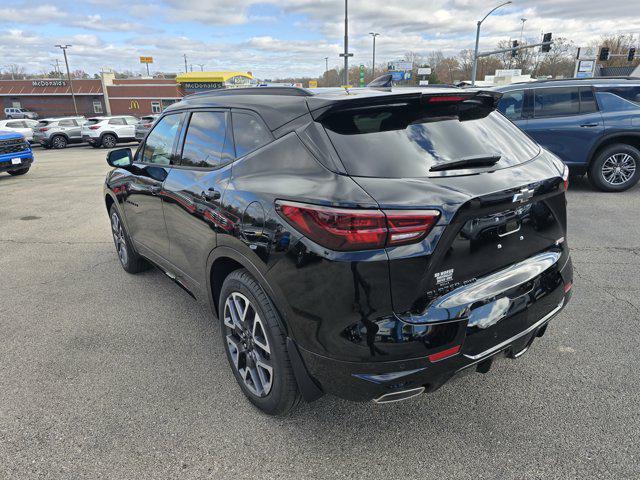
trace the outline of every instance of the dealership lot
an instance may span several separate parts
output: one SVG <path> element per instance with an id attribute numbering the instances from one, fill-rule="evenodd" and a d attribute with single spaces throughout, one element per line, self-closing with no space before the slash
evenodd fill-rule
<path id="1" fill-rule="evenodd" d="M 273 419 L 261 414 L 245 401 L 230 371 L 212 315 L 156 269 L 134 277 L 122 271 L 114 251 L 101 189 L 106 170 L 105 151 L 80 146 L 58 151 L 35 150 L 37 163 L 25 177 L 0 176 L 0 277 L 4 289 L 0 305 L 0 478 L 21 478 L 423 478 L 639 478 L 640 386 L 636 380 L 640 369 L 637 326 L 640 319 L 640 187 L 618 195 L 594 192 L 585 180 L 574 181 L 569 192 L 569 237 L 575 269 L 574 300 L 552 323 L 546 335 L 520 360 L 499 362 L 488 375 L 469 375 L 417 400 L 388 405 L 356 404 L 329 397 L 301 406 L 291 418 Z"/>

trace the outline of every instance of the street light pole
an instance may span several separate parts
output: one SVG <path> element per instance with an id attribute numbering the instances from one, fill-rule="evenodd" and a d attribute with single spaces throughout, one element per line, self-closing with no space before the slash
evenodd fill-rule
<path id="1" fill-rule="evenodd" d="M 523 18 L 525 17 L 521 18 L 522 25 L 521 30 L 520 40 L 520 44 L 522 44 L 523 38 L 523 31 L 525 23 L 527 20 L 527 18 Z"/>
<path id="2" fill-rule="evenodd" d="M 348 85 L 348 55 L 349 57 L 348 48 L 348 0 L 345 0 L 345 24 L 344 47 L 344 86 Z"/>
<path id="3" fill-rule="evenodd" d="M 474 57 L 472 71 L 472 85 L 475 85 L 477 70 L 478 53 L 480 32 L 481 25 L 485 19 L 495 11 L 500 8 L 504 6 L 508 5 L 512 3 L 512 1 L 507 1 L 495 7 L 484 16 L 483 19 L 477 22 L 477 28 L 475 44 Z"/>
<path id="4" fill-rule="evenodd" d="M 78 112 L 73 86 L 71 78 L 66 49 L 73 45 L 54 45 L 59 48 L 62 49 L 64 57 L 66 67 L 67 75 L 68 80 L 73 102 L 75 114 L 77 117 Z"/>
<path id="5" fill-rule="evenodd" d="M 375 57 L 376 41 L 376 37 L 380 35 L 380 33 L 371 32 L 369 33 L 373 38 L 373 45 L 372 64 L 372 74 L 374 78 L 375 76 Z"/>

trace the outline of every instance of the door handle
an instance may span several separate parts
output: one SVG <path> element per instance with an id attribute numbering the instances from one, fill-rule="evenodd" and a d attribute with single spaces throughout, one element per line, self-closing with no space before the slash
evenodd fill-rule
<path id="1" fill-rule="evenodd" d="M 213 188 L 208 188 L 208 190 L 202 192 L 201 196 L 207 200 L 212 201 L 220 199 L 221 195 L 221 193 L 220 192 Z"/>
<path id="2" fill-rule="evenodd" d="M 587 128 L 596 127 L 600 125 L 597 123 L 588 123 L 586 124 L 581 124 L 580 127 Z"/>

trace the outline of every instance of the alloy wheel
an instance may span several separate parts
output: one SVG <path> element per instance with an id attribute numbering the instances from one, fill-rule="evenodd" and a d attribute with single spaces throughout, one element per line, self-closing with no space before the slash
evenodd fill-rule
<path id="1" fill-rule="evenodd" d="M 55 137 L 54 136 L 53 143 L 54 148 L 59 149 L 65 148 L 66 147 L 66 143 L 65 139 L 59 136 Z"/>
<path id="2" fill-rule="evenodd" d="M 116 249 L 121 262 L 124 265 L 126 265 L 128 260 L 128 254 L 126 242 L 123 228 L 118 215 L 114 212 L 111 217 L 112 232 Z"/>
<path id="3" fill-rule="evenodd" d="M 115 138 L 109 135 L 108 135 L 103 138 L 102 142 L 105 148 L 111 148 L 115 147 L 116 143 L 116 142 Z"/>
<path id="4" fill-rule="evenodd" d="M 257 311 L 246 296 L 238 292 L 232 292 L 226 299 L 224 307 L 224 321 L 227 346 L 234 366 L 247 389 L 257 397 L 264 397 L 268 395 L 273 384 L 274 370 L 269 342 L 266 333 L 264 324 Z"/>
<path id="5" fill-rule="evenodd" d="M 602 166 L 602 174 L 605 181 L 610 184 L 618 186 L 624 184 L 632 178 L 636 171 L 636 160 L 630 155 L 626 153 L 618 153 L 610 156 L 605 160 Z"/>

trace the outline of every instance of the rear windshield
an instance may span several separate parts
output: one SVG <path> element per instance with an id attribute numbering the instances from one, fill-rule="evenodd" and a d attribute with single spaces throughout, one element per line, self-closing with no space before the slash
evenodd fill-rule
<path id="1" fill-rule="evenodd" d="M 535 157 L 539 152 L 539 147 L 508 120 L 495 111 L 482 118 L 461 121 L 457 118 L 420 119 L 407 125 L 402 108 L 370 111 L 343 113 L 323 123 L 330 138 L 348 173 L 355 176 L 394 178 L 434 176 L 429 170 L 437 165 L 472 157 L 501 156 L 495 168 L 502 168 L 519 164 Z"/>
<path id="2" fill-rule="evenodd" d="M 51 123 L 50 121 L 42 120 L 38 122 L 37 127 L 43 127 L 49 125 Z"/>
<path id="3" fill-rule="evenodd" d="M 93 125 L 98 123 L 102 120 L 100 119 L 94 118 L 90 118 L 83 124 L 86 125 Z"/>
<path id="4" fill-rule="evenodd" d="M 143 116 L 145 117 L 141 117 L 139 123 L 147 123 L 151 122 L 156 118 L 152 116 Z"/>

